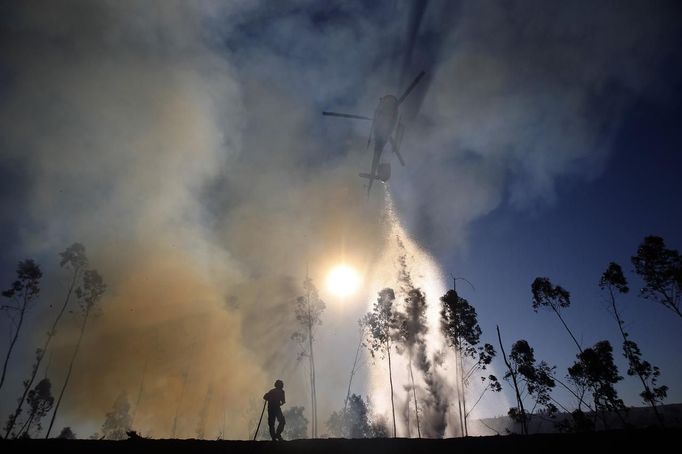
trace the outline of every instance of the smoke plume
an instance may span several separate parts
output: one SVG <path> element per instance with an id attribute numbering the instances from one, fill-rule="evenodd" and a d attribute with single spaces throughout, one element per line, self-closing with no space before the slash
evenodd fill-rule
<path id="1" fill-rule="evenodd" d="M 307 269 L 319 287 L 329 266 L 341 261 L 351 263 L 366 276 L 361 295 L 327 310 L 319 336 L 319 412 L 323 417 L 343 404 L 347 374 L 343 354 L 351 361 L 357 341 L 355 322 L 378 289 L 396 283 L 396 233 L 413 259 L 411 280 L 433 302 L 445 291 L 437 264 L 423 246 L 437 258 L 465 244 L 468 225 L 505 202 L 519 209 L 552 200 L 557 179 L 569 176 L 588 178 L 597 174 L 605 159 L 607 142 L 625 107 L 651 83 L 650 69 L 664 59 L 678 26 L 663 4 L 604 2 L 429 2 L 413 9 L 409 2 L 373 6 L 357 3 L 330 5 L 325 2 L 66 1 L 56 2 L 20 1 L 0 8 L 0 171 L 7 261 L 29 255 L 40 260 L 46 277 L 40 309 L 36 310 L 11 369 L 12 385 L 2 390 L 0 412 L 9 414 L 32 358 L 65 291 L 56 254 L 76 240 L 86 245 L 90 262 L 108 283 L 100 314 L 90 325 L 55 427 L 72 426 L 81 437 L 97 429 L 117 394 L 137 395 L 144 374 L 143 392 L 134 411 L 134 429 L 158 437 L 193 436 L 197 427 L 209 437 L 248 438 L 263 395 L 277 377 L 284 379 L 290 404 L 308 406 L 304 369 L 297 363 L 292 309 Z M 378 96 L 398 92 L 422 69 L 429 79 L 414 94 L 405 119 L 410 122 L 401 148 L 408 167 L 394 166 L 389 190 L 397 205 L 387 221 L 381 187 L 369 199 L 356 174 L 370 163 L 365 151 L 369 125 L 320 119 L 323 108 L 371 114 Z M 429 329 L 413 345 L 419 371 L 429 436 L 449 435 L 447 360 L 437 369 L 433 360 L 441 355 L 436 305 L 429 303 L 425 315 Z M 61 325 L 51 349 L 48 374 L 56 388 L 61 382 L 78 333 L 75 315 Z M 380 411 L 387 409 L 381 373 L 373 368 L 365 388 Z"/>

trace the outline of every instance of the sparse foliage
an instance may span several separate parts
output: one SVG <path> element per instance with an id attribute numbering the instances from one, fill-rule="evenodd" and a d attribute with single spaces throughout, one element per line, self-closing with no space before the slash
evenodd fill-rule
<path id="1" fill-rule="evenodd" d="M 324 302 L 320 299 L 317 289 L 310 278 L 307 276 L 303 283 L 303 288 L 305 295 L 297 298 L 294 310 L 295 316 L 300 328 L 290 336 L 298 342 L 302 349 L 301 356 L 307 356 L 309 360 L 309 368 L 311 392 L 311 407 L 312 417 L 311 434 L 312 438 L 317 438 L 317 415 L 316 382 L 314 348 L 315 328 L 322 323 L 321 316 L 326 306 Z"/>
<path id="2" fill-rule="evenodd" d="M 337 412 L 333 412 L 327 422 L 327 426 L 331 434 L 336 437 L 356 439 L 361 438 L 386 438 L 388 435 L 388 430 L 385 422 L 382 417 L 372 417 L 370 405 L 359 395 L 353 393 L 349 399 L 347 407 Z"/>
<path id="3" fill-rule="evenodd" d="M 680 308 L 680 300 L 682 296 L 682 257 L 677 250 L 668 249 L 662 237 L 654 236 L 647 236 L 639 247 L 636 255 L 631 260 L 636 272 L 645 281 L 645 286 L 640 290 L 640 294 L 643 298 L 656 301 L 682 318 L 682 312 Z"/>
<path id="4" fill-rule="evenodd" d="M 492 375 L 487 377 L 481 376 L 482 380 L 490 379 L 490 386 L 485 386 L 480 396 L 471 409 L 467 410 L 464 396 L 473 374 L 481 370 L 485 370 L 492 361 L 496 353 L 494 347 L 490 344 L 479 345 L 482 331 L 478 322 L 476 310 L 467 300 L 459 296 L 455 290 L 449 290 L 441 299 L 441 328 L 447 343 L 456 350 L 457 358 L 457 374 L 459 378 L 458 388 L 460 416 L 462 423 L 462 431 L 465 436 L 468 432 L 467 423 L 468 416 L 488 390 L 497 392 L 502 389 L 496 377 Z M 463 358 L 469 358 L 475 360 L 467 371 L 464 366 Z"/>
<path id="5" fill-rule="evenodd" d="M 551 392 L 555 385 L 553 374 L 554 367 L 550 367 L 545 361 L 536 362 L 533 349 L 526 340 L 520 340 L 513 344 L 510 356 L 510 361 L 513 367 L 521 378 L 525 383 L 527 393 L 536 401 L 530 413 L 533 414 L 537 405 L 541 406 L 546 414 L 552 415 L 556 413 L 557 409 L 551 401 Z"/>
<path id="6" fill-rule="evenodd" d="M 371 429 L 368 416 L 368 408 L 360 395 L 352 394 L 349 399 L 348 405 L 343 409 L 332 413 L 327 422 L 327 426 L 331 434 L 336 437 L 343 438 L 368 438 L 371 434 Z"/>
<path id="7" fill-rule="evenodd" d="M 68 427 L 64 427 L 60 433 L 57 438 L 61 439 L 65 439 L 72 440 L 77 438 L 75 433 L 72 431 L 71 427 L 66 426 Z"/>
<path id="8" fill-rule="evenodd" d="M 36 433 L 42 431 L 41 419 L 49 412 L 53 405 L 54 401 L 51 391 L 51 384 L 49 379 L 44 378 L 28 393 L 27 402 L 29 406 L 29 412 L 26 419 L 21 427 L 14 436 L 19 438 L 24 437 L 30 437 L 32 428 L 35 423 Z"/>
<path id="9" fill-rule="evenodd" d="M 417 398 L 412 365 L 415 352 L 415 348 L 421 355 L 425 344 L 424 336 L 427 331 L 426 316 L 425 312 L 427 306 L 425 294 L 420 289 L 411 287 L 411 281 L 407 273 L 403 255 L 401 263 L 403 272 L 401 274 L 404 283 L 409 286 L 409 291 L 406 286 L 407 294 L 405 301 L 405 314 L 396 310 L 397 338 L 398 344 L 407 350 L 409 357 L 408 361 L 411 384 L 412 396 L 414 402 L 414 406 L 418 437 L 421 438 L 421 430 L 419 416 L 419 408 Z"/>
<path id="10" fill-rule="evenodd" d="M 393 422 L 393 436 L 396 437 L 395 411 L 391 359 L 391 354 L 392 342 L 398 334 L 400 327 L 400 320 L 396 313 L 393 306 L 395 299 L 395 292 L 390 288 L 386 288 L 381 290 L 372 310 L 363 317 L 360 322 L 364 328 L 365 336 L 365 344 L 373 358 L 377 354 L 382 358 L 386 355 L 388 359 L 391 399 Z"/>
<path id="11" fill-rule="evenodd" d="M 628 375 L 637 376 L 640 380 L 644 389 L 640 394 L 644 402 L 651 406 L 658 420 L 662 424 L 662 418 L 657 408 L 657 404 L 660 404 L 667 395 L 668 386 L 662 385 L 658 386 L 658 378 L 660 374 L 660 369 L 642 358 L 638 344 L 630 339 L 629 333 L 625 331 L 624 324 L 617 305 L 615 293 L 626 294 L 629 290 L 626 279 L 623 274 L 622 269 L 618 264 L 611 262 L 602 276 L 599 284 L 601 289 L 608 291 L 612 310 L 623 339 L 623 353 L 628 362 Z"/>
<path id="12" fill-rule="evenodd" d="M 284 411 L 283 413 L 286 423 L 283 434 L 284 438 L 288 440 L 295 439 L 302 439 L 307 437 L 308 425 L 308 421 L 304 414 L 304 407 L 300 406 L 293 406 Z"/>
<path id="13" fill-rule="evenodd" d="M 24 390 L 22 395 L 18 400 L 18 404 L 13 415 L 11 415 L 5 428 L 6 429 L 5 436 L 7 438 L 12 430 L 15 422 L 22 412 L 22 407 L 28 393 L 36 378 L 38 371 L 51 342 L 55 335 L 57 327 L 68 305 L 76 284 L 81 275 L 82 270 L 87 266 L 88 261 L 85 252 L 85 247 L 79 243 L 74 243 L 64 251 L 59 254 L 61 267 L 70 271 L 70 282 L 64 300 L 56 317 L 49 331 L 42 348 L 36 350 L 36 359 L 32 371 L 31 377 L 24 384 Z"/>
<path id="14" fill-rule="evenodd" d="M 12 282 L 10 288 L 2 292 L 2 296 L 10 300 L 8 303 L 0 306 L 0 308 L 9 318 L 12 325 L 11 338 L 3 365 L 2 374 L 0 377 L 0 389 L 4 384 L 10 358 L 18 339 L 27 312 L 35 301 L 37 300 L 40 292 L 40 280 L 42 277 L 42 273 L 38 265 L 31 258 L 18 263 L 16 271 L 16 280 Z"/>
<path id="15" fill-rule="evenodd" d="M 512 382 L 516 394 L 517 406 L 509 410 L 509 416 L 515 421 L 520 423 L 524 434 L 528 434 L 528 422 L 538 406 L 543 414 L 553 416 L 558 410 L 552 401 L 551 392 L 556 385 L 553 375 L 554 367 L 549 366 L 545 361 L 536 362 L 533 349 L 526 340 L 519 340 L 513 344 L 509 357 L 507 357 L 503 347 L 498 326 L 498 337 L 503 356 L 507 369 L 503 379 Z M 521 390 L 521 384 L 525 385 L 525 391 L 534 401 L 533 406 L 528 413 L 525 406 L 523 394 Z"/>
<path id="16" fill-rule="evenodd" d="M 580 386 L 592 389 L 595 411 L 613 411 L 622 419 L 621 411 L 625 409 L 623 401 L 619 398 L 614 385 L 622 379 L 614 362 L 611 344 L 605 340 L 596 343 L 593 347 L 586 349 L 577 355 L 578 360 L 568 369 L 570 379 Z"/>
<path id="17" fill-rule="evenodd" d="M 96 308 L 96 304 L 101 298 L 106 290 L 106 286 L 102 278 L 96 270 L 88 270 L 83 273 L 82 285 L 75 289 L 75 293 L 79 304 L 81 320 L 81 326 L 79 335 L 69 366 L 65 380 L 63 384 L 45 437 L 49 438 L 50 433 L 57 415 L 62 400 L 66 389 L 67 389 L 76 359 L 81 346 L 88 320 Z"/>
<path id="18" fill-rule="evenodd" d="M 111 411 L 107 413 L 101 429 L 102 436 L 106 439 L 113 440 L 122 440 L 127 438 L 127 433 L 130 429 L 131 423 L 130 405 L 126 394 L 122 393 L 116 398 Z"/>
<path id="19" fill-rule="evenodd" d="M 565 322 L 561 314 L 561 309 L 566 308 L 570 306 L 570 293 L 562 287 L 557 285 L 553 285 L 548 277 L 539 277 L 534 280 L 531 287 L 532 295 L 532 309 L 536 312 L 543 307 L 548 308 L 556 314 L 578 348 L 579 351 L 582 351 L 582 347 Z"/>

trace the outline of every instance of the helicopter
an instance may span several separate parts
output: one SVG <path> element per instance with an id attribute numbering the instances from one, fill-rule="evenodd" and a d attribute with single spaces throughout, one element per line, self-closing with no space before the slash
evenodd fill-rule
<path id="1" fill-rule="evenodd" d="M 323 111 L 323 115 L 359 120 L 372 121 L 367 147 L 368 149 L 374 139 L 374 149 L 371 167 L 369 173 L 359 173 L 359 176 L 369 180 L 367 192 L 369 196 L 374 179 L 385 183 L 390 177 L 391 172 L 390 163 L 381 163 L 381 155 L 387 142 L 391 144 L 391 148 L 398 158 L 402 166 L 405 166 L 405 161 L 400 153 L 400 149 L 405 127 L 401 121 L 399 109 L 401 105 L 425 75 L 425 71 L 421 71 L 399 98 L 390 94 L 381 97 L 372 117 L 327 111 Z"/>

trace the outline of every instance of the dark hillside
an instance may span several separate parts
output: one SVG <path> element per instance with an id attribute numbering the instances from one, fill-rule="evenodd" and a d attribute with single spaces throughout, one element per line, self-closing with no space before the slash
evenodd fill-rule
<path id="1" fill-rule="evenodd" d="M 66 452 L 74 454 L 83 453 L 161 453 L 165 454 L 184 453 L 319 453 L 327 454 L 346 453 L 396 454 L 425 452 L 430 454 L 468 452 L 530 453 L 535 452 L 578 452 L 600 450 L 604 452 L 629 452 L 636 447 L 653 447 L 676 446 L 682 434 L 682 429 L 652 429 L 613 431 L 584 434 L 540 434 L 525 436 L 514 435 L 437 440 L 399 439 L 359 439 L 355 440 L 339 439 L 298 440 L 282 442 L 248 441 L 159 440 L 100 441 L 96 440 L 23 440 L 1 441 L 2 453 L 19 452 L 51 453 Z"/>

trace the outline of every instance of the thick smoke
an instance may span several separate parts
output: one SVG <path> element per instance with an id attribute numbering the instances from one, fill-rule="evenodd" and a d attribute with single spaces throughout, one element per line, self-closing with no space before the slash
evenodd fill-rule
<path id="1" fill-rule="evenodd" d="M 121 391 L 135 396 L 145 375 L 134 424 L 143 434 L 166 436 L 193 437 L 198 426 L 210 438 L 225 429 L 225 437 L 247 438 L 263 392 L 275 378 L 284 378 L 291 403 L 307 405 L 305 376 L 289 338 L 294 328 L 291 310 L 307 268 L 318 282 L 330 265 L 344 259 L 365 273 L 367 284 L 360 298 L 326 314 L 319 339 L 321 351 L 329 353 L 344 345 L 356 345 L 354 321 L 377 289 L 395 281 L 395 250 L 388 246 L 401 219 L 413 236 L 399 232 L 410 254 L 422 243 L 440 254 L 464 244 L 469 223 L 506 202 L 519 208 L 552 199 L 557 178 L 596 175 L 606 156 L 606 144 L 624 108 L 651 81 L 649 72 L 665 56 L 676 25 L 662 4 L 654 10 L 647 4 L 488 2 L 432 2 L 414 12 L 407 1 L 391 7 L 319 2 L 97 2 L 75 0 L 52 3 L 26 1 L 4 6 L 0 16 L 0 168 L 13 190 L 2 195 L 4 228 L 17 240 L 6 249 L 14 256 L 39 257 L 45 272 L 43 311 L 32 320 L 12 368 L 13 387 L 3 388 L 0 410 L 7 415 L 55 309 L 47 306 L 63 296 L 55 255 L 75 240 L 86 244 L 90 260 L 109 284 L 100 315 L 90 326 L 57 425 L 95 431 Z M 368 129 L 345 122 L 323 123 L 318 117 L 322 108 L 371 113 L 378 96 L 404 88 L 400 73 L 415 73 L 427 69 L 430 82 L 414 94 L 414 116 L 402 147 L 409 167 L 394 170 L 391 185 L 399 218 L 387 224 L 380 216 L 383 201 L 376 193 L 368 202 L 356 172 L 370 161 L 363 152 Z M 433 362 L 442 343 L 432 328 L 414 350 L 423 378 L 422 399 L 431 399 L 435 415 L 443 415 L 449 389 Z M 321 416 L 343 404 L 347 372 L 331 354 L 321 354 L 319 384 Z M 49 374 L 60 385 L 77 333 L 77 319 L 63 324 L 52 347 Z M 424 276 L 413 280 L 432 302 L 444 291 L 437 267 L 425 255 L 412 265 Z M 433 435 L 448 434 L 441 418 L 428 424 Z M 376 386 L 374 400 L 384 409 L 383 386 Z M 437 317 L 437 307 L 428 306 L 427 318 Z M 399 49 L 409 42 L 409 59 Z"/>

